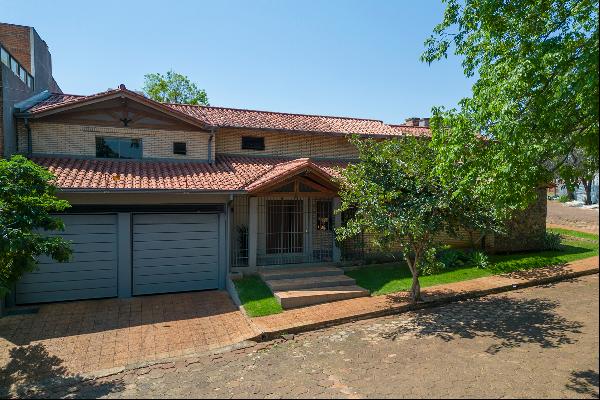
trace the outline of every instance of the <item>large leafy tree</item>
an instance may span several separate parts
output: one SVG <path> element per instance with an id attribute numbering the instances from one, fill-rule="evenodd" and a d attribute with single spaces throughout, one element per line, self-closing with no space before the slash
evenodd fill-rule
<path id="1" fill-rule="evenodd" d="M 145 77 L 143 91 L 148 97 L 156 101 L 167 103 L 177 103 L 197 105 L 209 105 L 207 94 L 204 89 L 199 89 L 195 83 L 190 80 L 187 76 L 177 73 L 171 70 L 165 74 L 157 73 L 146 74 Z"/>
<path id="2" fill-rule="evenodd" d="M 452 52 L 462 58 L 465 75 L 476 78 L 471 97 L 460 100 L 458 109 L 433 108 L 433 151 L 437 158 L 436 168 L 443 181 L 459 177 L 461 184 L 457 193 L 477 187 L 480 195 L 495 205 L 494 209 L 506 215 L 523 208 L 535 198 L 535 186 L 548 182 L 567 160 L 573 149 L 580 149 L 589 157 L 598 158 L 598 95 L 598 0 L 446 0 L 444 19 L 434 29 L 433 34 L 427 41 L 422 59 L 429 63 L 442 59 Z"/>
<path id="3" fill-rule="evenodd" d="M 419 274 L 428 252 L 435 245 L 440 233 L 444 232 L 457 236 L 457 228 L 462 227 L 481 232 L 500 231 L 491 209 L 466 192 L 453 197 L 456 181 L 442 182 L 434 169 L 435 160 L 431 155 L 428 140 L 406 137 L 401 139 L 381 141 L 352 139 L 359 151 L 360 162 L 350 165 L 341 171 L 340 190 L 341 205 L 339 212 L 348 212 L 350 216 L 344 225 L 336 230 L 339 240 L 351 238 L 363 231 L 367 231 L 374 236 L 375 243 L 385 249 L 391 244 L 399 245 L 413 278 L 411 296 L 413 301 L 420 300 Z"/>
<path id="4" fill-rule="evenodd" d="M 563 163 L 557 173 L 559 178 L 563 181 L 567 189 L 568 193 L 574 193 L 579 184 L 583 186 L 586 194 L 586 204 L 591 204 L 591 194 L 593 181 L 595 176 L 598 172 L 599 165 L 599 161 L 597 157 L 587 155 L 585 152 L 580 149 L 574 149 L 568 156 L 565 163 Z"/>
<path id="5" fill-rule="evenodd" d="M 60 262 L 67 261 L 71 253 L 70 244 L 62 238 L 44 235 L 43 230 L 63 230 L 64 226 L 61 220 L 49 214 L 65 210 L 69 205 L 67 201 L 57 199 L 55 195 L 55 187 L 50 183 L 54 176 L 50 172 L 18 154 L 9 159 L 0 159 L 0 297 L 7 293 L 24 273 L 32 271 L 36 268 L 36 259 L 41 255 L 47 255 Z"/>

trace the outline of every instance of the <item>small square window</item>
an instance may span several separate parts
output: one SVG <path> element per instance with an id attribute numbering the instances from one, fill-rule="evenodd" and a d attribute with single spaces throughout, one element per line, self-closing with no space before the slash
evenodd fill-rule
<path id="1" fill-rule="evenodd" d="M 1 62 L 5 64 L 7 66 L 9 66 L 9 60 L 10 58 L 8 53 L 4 48 L 0 47 L 0 58 Z"/>
<path id="2" fill-rule="evenodd" d="M 265 148 L 264 137 L 259 137 L 243 136 L 242 139 L 242 149 L 257 150 L 265 150 Z"/>
<path id="3" fill-rule="evenodd" d="M 186 142 L 174 142 L 173 145 L 173 153 L 175 154 L 182 155 L 186 155 L 187 153 L 186 146 Z"/>

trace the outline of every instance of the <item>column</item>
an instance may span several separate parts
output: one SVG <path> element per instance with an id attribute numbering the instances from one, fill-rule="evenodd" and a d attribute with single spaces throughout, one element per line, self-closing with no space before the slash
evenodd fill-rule
<path id="1" fill-rule="evenodd" d="M 251 270 L 256 269 L 257 263 L 257 245 L 258 233 L 257 235 L 258 227 L 258 203 L 257 205 L 258 197 L 249 197 L 248 224 L 248 266 Z"/>

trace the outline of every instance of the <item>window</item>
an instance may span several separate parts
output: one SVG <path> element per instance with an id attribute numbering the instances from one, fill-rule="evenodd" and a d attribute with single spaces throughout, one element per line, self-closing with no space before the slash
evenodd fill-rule
<path id="1" fill-rule="evenodd" d="M 26 76 L 27 74 L 25 70 L 21 67 L 19 67 L 19 78 L 24 82 L 26 82 Z"/>
<path id="2" fill-rule="evenodd" d="M 141 139 L 106 137 L 96 137 L 96 157 L 101 158 L 110 158 L 133 159 L 142 159 L 142 143 Z"/>
<path id="3" fill-rule="evenodd" d="M 316 229 L 320 231 L 331 231 L 332 209 L 332 205 L 331 201 L 327 200 L 320 200 L 316 202 L 317 224 Z"/>
<path id="4" fill-rule="evenodd" d="M 186 142 L 174 142 L 173 145 L 173 153 L 175 154 L 182 155 L 186 155 L 187 153 L 186 146 Z"/>
<path id="5" fill-rule="evenodd" d="M 17 62 L 14 58 L 11 57 L 10 60 L 10 66 L 12 71 L 17 75 L 18 75 L 18 72 L 19 66 Z"/>
<path id="6" fill-rule="evenodd" d="M 242 149 L 257 150 L 265 150 L 264 138 L 262 137 L 257 137 L 243 136 L 242 139 Z"/>
<path id="7" fill-rule="evenodd" d="M 0 47 L 0 58 L 1 62 L 5 64 L 6 66 L 10 66 L 9 64 L 9 60 L 10 58 L 8 53 L 4 48 Z"/>
<path id="8" fill-rule="evenodd" d="M 31 75 L 27 75 L 27 86 L 32 89 L 33 89 L 34 85 L 33 77 Z"/>

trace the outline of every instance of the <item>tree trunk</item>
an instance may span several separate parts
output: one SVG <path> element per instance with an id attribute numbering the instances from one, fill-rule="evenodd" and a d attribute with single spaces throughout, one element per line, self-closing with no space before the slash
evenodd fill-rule
<path id="1" fill-rule="evenodd" d="M 586 197 L 585 202 L 586 205 L 591 205 L 592 203 L 591 195 L 592 185 L 592 180 L 582 180 L 582 183 L 585 189 L 585 193 Z"/>
<path id="2" fill-rule="evenodd" d="M 575 192 L 569 189 L 567 189 L 567 196 L 570 201 L 576 200 L 575 199 Z"/>
<path id="3" fill-rule="evenodd" d="M 420 284 L 418 278 L 418 258 L 416 255 L 412 261 L 409 256 L 404 257 L 406 260 L 412 275 L 411 300 L 412 304 L 417 302 L 422 301 L 420 290 Z"/>

